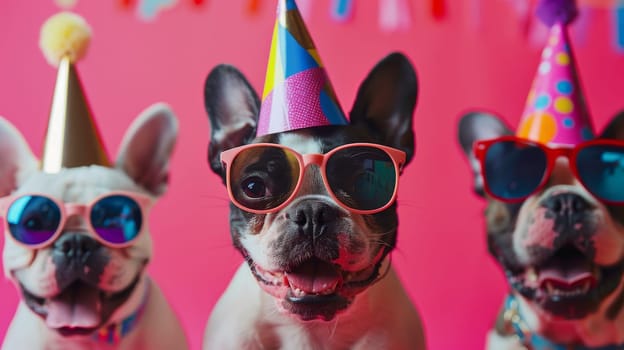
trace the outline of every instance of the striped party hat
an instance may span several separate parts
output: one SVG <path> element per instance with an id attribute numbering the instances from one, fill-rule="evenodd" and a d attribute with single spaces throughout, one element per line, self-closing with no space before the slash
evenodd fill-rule
<path id="1" fill-rule="evenodd" d="M 278 0 L 277 17 L 274 29 L 257 131 L 257 136 L 298 129 L 319 126 L 348 124 L 347 120 L 339 104 L 327 74 L 294 0 Z"/>

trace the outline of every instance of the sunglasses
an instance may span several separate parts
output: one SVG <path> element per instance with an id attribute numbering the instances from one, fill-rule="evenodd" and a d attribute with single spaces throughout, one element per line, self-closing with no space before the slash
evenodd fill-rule
<path id="1" fill-rule="evenodd" d="M 79 215 L 85 218 L 89 228 L 95 235 L 96 239 L 106 246 L 117 248 L 129 246 L 142 232 L 143 222 L 147 212 L 152 203 L 152 198 L 148 196 L 129 192 L 113 192 L 97 198 L 87 205 L 67 203 L 43 194 L 24 194 L 0 198 L 0 214 L 5 220 L 5 229 L 16 242 L 32 249 L 37 249 L 49 245 L 56 240 L 61 233 L 66 222 L 71 216 Z"/>
<path id="2" fill-rule="evenodd" d="M 613 140 L 594 140 L 582 143 L 573 148 L 550 148 L 537 143 L 512 136 L 505 136 L 499 138 L 475 142 L 474 153 L 481 166 L 486 193 L 497 199 L 508 202 L 520 201 L 541 190 L 547 183 L 553 170 L 557 158 L 563 156 L 568 158 L 571 170 L 575 176 L 590 193 L 603 202 L 610 204 L 624 204 L 624 142 Z"/>
<path id="3" fill-rule="evenodd" d="M 389 207 L 396 199 L 399 175 L 407 157 L 404 152 L 390 147 L 368 143 L 357 143 L 340 146 L 325 154 L 301 154 L 290 148 L 277 144 L 260 143 L 241 146 L 224 151 L 221 155 L 221 160 L 226 166 L 226 182 L 229 196 L 234 204 L 243 210 L 258 214 L 264 214 L 280 210 L 291 202 L 302 185 L 305 168 L 312 164 L 319 166 L 324 184 L 330 195 L 340 206 L 357 214 L 370 214 L 382 211 Z"/>

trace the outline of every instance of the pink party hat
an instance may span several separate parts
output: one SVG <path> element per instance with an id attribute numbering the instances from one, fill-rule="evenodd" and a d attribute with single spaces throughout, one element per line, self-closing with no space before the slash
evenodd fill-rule
<path id="1" fill-rule="evenodd" d="M 576 64 L 567 32 L 567 25 L 578 15 L 574 0 L 542 0 L 537 9 L 537 14 L 545 24 L 551 27 L 547 43 L 542 53 L 541 62 L 531 88 L 516 136 L 552 146 L 575 146 L 580 143 L 594 138 L 594 131 L 577 72 Z"/>
<path id="2" fill-rule="evenodd" d="M 296 5 L 294 0 L 278 0 L 277 17 L 274 29 L 257 131 L 257 136 L 309 127 L 347 124 L 347 120 L 339 104 L 324 67 Z"/>

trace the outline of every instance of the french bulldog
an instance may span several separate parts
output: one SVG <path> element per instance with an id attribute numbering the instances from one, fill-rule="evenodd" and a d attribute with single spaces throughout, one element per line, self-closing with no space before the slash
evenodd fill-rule
<path id="1" fill-rule="evenodd" d="M 358 214 L 340 207 L 323 183 L 320 166 L 307 166 L 303 173 L 300 187 L 294 192 L 292 201 L 273 212 L 259 214 L 230 205 L 230 232 L 234 247 L 239 250 L 245 259 L 214 308 L 208 322 L 204 337 L 203 349 L 425 349 L 420 317 L 390 264 L 390 254 L 395 246 L 399 221 L 395 202 L 380 212 L 373 214 Z M 379 62 L 359 88 L 356 101 L 350 115 L 350 124 L 313 127 L 255 137 L 260 105 L 258 97 L 244 76 L 234 66 L 219 65 L 208 75 L 205 86 L 205 102 L 211 128 L 208 158 L 211 169 L 226 182 L 226 165 L 219 159 L 222 152 L 239 146 L 266 143 L 289 147 L 304 156 L 325 154 L 341 146 L 357 143 L 374 143 L 398 149 L 406 153 L 405 166 L 412 158 L 415 149 L 412 121 L 417 95 L 417 78 L 411 64 L 403 54 L 393 53 Z M 296 175 L 285 169 L 279 158 L 271 157 L 242 157 L 250 170 L 255 166 L 267 170 L 266 185 L 268 191 L 291 182 Z M 258 191 L 258 183 L 243 184 L 251 191 Z M 343 175 L 352 169 L 341 169 Z"/>
<path id="2" fill-rule="evenodd" d="M 624 269 L 624 206 L 606 203 L 588 191 L 574 174 L 569 159 L 561 156 L 556 158 L 550 175 L 542 188 L 518 203 L 498 200 L 486 192 L 482 169 L 473 152 L 474 142 L 514 134 L 499 117 L 489 113 L 477 111 L 465 114 L 459 122 L 458 131 L 459 142 L 471 165 L 475 192 L 486 200 L 485 219 L 489 252 L 503 269 L 510 288 L 510 295 L 487 338 L 487 349 L 527 349 L 528 339 L 547 340 L 549 344 L 558 344 L 560 348 L 589 349 L 593 348 L 620 349 L 624 341 L 624 284 L 622 276 Z M 615 117 L 596 139 L 602 140 L 624 140 L 624 112 Z"/>
<path id="3" fill-rule="evenodd" d="M 17 242 L 6 229 L 3 256 L 4 273 L 17 286 L 21 299 L 2 345 L 3 350 L 25 349 L 188 349 L 186 337 L 176 316 L 155 282 L 146 275 L 146 267 L 152 256 L 152 242 L 147 225 L 148 213 L 144 212 L 141 232 L 129 246 L 112 248 L 95 239 L 95 234 L 82 212 L 68 212 L 68 216 L 61 222 L 56 239 L 45 246 L 33 249 Z M 65 168 L 57 173 L 45 173 L 39 170 L 38 162 L 20 132 L 4 119 L 0 118 L 0 196 L 19 196 L 23 194 L 39 194 L 56 200 L 67 207 L 89 204 L 99 197 L 122 191 L 144 198 L 146 207 L 150 206 L 166 191 L 169 160 L 177 137 L 178 123 L 170 108 L 163 104 L 155 104 L 143 112 L 134 122 L 125 135 L 114 167 L 92 166 Z M 33 214 L 32 225 L 48 220 L 42 214 L 39 219 Z M 110 334 L 104 331 L 116 326 L 118 330 Z"/>

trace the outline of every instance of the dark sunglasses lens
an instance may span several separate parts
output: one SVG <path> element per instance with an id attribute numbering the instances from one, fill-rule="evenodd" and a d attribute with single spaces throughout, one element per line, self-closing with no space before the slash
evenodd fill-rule
<path id="1" fill-rule="evenodd" d="M 356 146 L 339 150 L 331 156 L 326 165 L 326 174 L 328 183 L 332 192 L 344 205 L 357 210 L 373 210 L 381 208 L 391 201 L 396 187 L 396 169 L 391 157 L 383 150 L 374 147 L 364 146 Z"/>
<path id="2" fill-rule="evenodd" d="M 113 244 L 122 244 L 127 243 L 136 238 L 141 230 L 143 219 L 141 209 L 137 203 L 132 199 L 126 196 L 120 195 L 112 195 L 98 200 L 93 206 L 90 215 L 91 224 L 96 233 L 104 240 Z"/>
<path id="3" fill-rule="evenodd" d="M 588 190 L 600 199 L 615 202 L 624 202 L 624 146 L 610 145 L 593 145 L 581 149 L 577 154 L 576 160 L 579 177 Z"/>
<path id="4" fill-rule="evenodd" d="M 536 146 L 513 141 L 501 141 L 490 145 L 485 156 L 484 169 L 484 178 L 492 194 L 500 198 L 510 200 L 515 200 L 523 198 L 529 195 L 538 188 L 544 176 L 547 166 L 547 156 L 543 150 Z"/>
<path id="5" fill-rule="evenodd" d="M 300 171 L 300 166 L 296 154 L 284 148 L 269 146 L 259 146 L 242 150 L 234 159 L 230 167 L 229 185 L 234 200 L 243 206 L 252 210 L 269 210 L 275 208 L 285 202 L 292 194 L 297 184 Z"/>
<path id="6" fill-rule="evenodd" d="M 59 226 L 61 218 L 61 213 L 60 209 L 53 201 L 46 197 L 33 195 L 20 197 L 12 203 L 7 212 L 6 218 L 8 225 L 10 234 L 18 241 L 24 244 L 31 245 L 37 245 L 45 242 L 54 236 Z"/>

